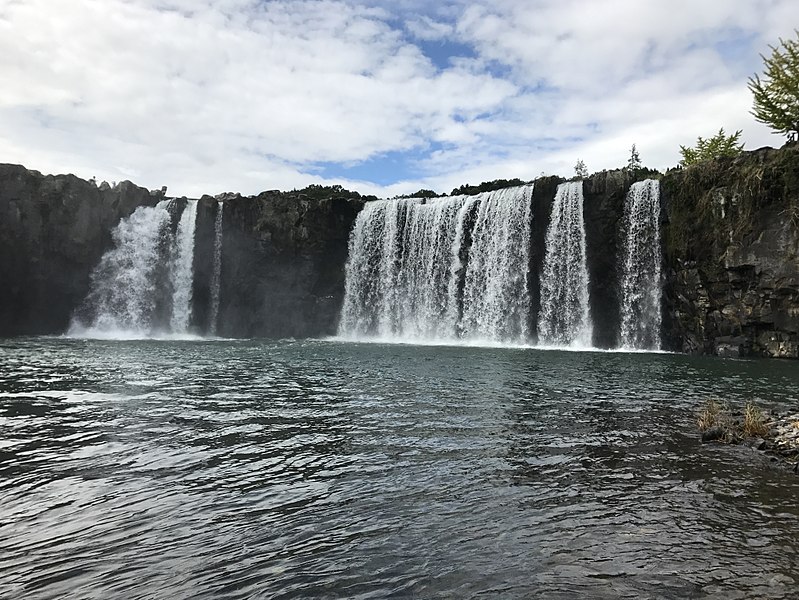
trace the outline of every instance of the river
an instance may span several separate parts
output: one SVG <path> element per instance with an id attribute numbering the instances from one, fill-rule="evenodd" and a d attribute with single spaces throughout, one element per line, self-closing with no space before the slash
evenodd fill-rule
<path id="1" fill-rule="evenodd" d="M 204 598 L 795 598 L 799 583 L 799 476 L 771 466 L 766 457 L 745 447 L 700 444 L 695 415 L 708 396 L 740 405 L 752 398 L 766 408 L 796 407 L 799 372 L 794 362 L 725 360 L 664 354 L 548 351 L 534 349 L 364 344 L 329 341 L 105 341 L 58 338 L 0 339 L 0 597 L 9 599 Z"/>

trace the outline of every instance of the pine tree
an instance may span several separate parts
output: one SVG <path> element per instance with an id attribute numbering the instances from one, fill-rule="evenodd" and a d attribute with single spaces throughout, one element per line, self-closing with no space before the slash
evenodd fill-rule
<path id="1" fill-rule="evenodd" d="M 631 148 L 631 154 L 628 160 L 627 168 L 631 171 L 635 171 L 641 169 L 642 165 L 640 157 L 635 144 L 633 144 Z"/>
<path id="2" fill-rule="evenodd" d="M 771 57 L 762 56 L 765 67 L 763 78 L 756 74 L 749 79 L 748 86 L 754 96 L 754 106 L 752 112 L 756 120 L 769 126 L 777 132 L 788 136 L 793 141 L 799 131 L 799 40 L 784 40 L 780 38 L 780 47 L 771 47 Z"/>
<path id="3" fill-rule="evenodd" d="M 585 162 L 581 159 L 579 159 L 574 167 L 575 171 L 575 176 L 579 179 L 584 179 L 588 177 L 588 171 Z"/>

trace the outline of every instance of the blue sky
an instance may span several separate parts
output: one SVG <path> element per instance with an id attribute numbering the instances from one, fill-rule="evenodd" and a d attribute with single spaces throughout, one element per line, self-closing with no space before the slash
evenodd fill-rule
<path id="1" fill-rule="evenodd" d="M 799 19 L 799 4 L 794 0 L 737 0 L 698 2 L 691 0 L 499 0 L 424 2 L 417 0 L 309 0 L 305 1 L 199 0 L 7 0 L 0 3 L 0 162 L 20 163 L 43 172 L 64 172 L 111 181 L 127 180 L 180 195 L 302 187 L 310 183 L 335 184 L 386 197 L 427 187 L 444 192 L 460 185 L 499 178 L 533 179 L 542 173 L 570 176 L 578 158 L 592 171 L 623 166 L 634 142 L 645 164 L 662 170 L 679 162 L 679 146 L 719 130 L 741 130 L 748 149 L 783 142 L 751 117 L 747 78 L 761 69 L 760 55 L 781 36 L 790 38 Z"/>

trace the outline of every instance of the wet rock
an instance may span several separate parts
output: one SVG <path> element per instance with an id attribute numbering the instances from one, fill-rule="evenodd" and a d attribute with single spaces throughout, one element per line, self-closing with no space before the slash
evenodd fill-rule
<path id="1" fill-rule="evenodd" d="M 746 356 L 747 339 L 741 336 L 732 337 L 730 336 L 717 338 L 715 341 L 715 354 L 720 357 L 729 358 L 740 358 Z"/>
<path id="2" fill-rule="evenodd" d="M 224 248 L 222 260 L 222 295 L 219 315 L 220 335 L 235 337 L 306 337 L 331 335 L 335 333 L 345 288 L 345 270 L 350 232 L 365 200 L 357 196 L 334 190 L 319 197 L 297 192 L 268 191 L 253 197 L 237 197 L 226 200 L 224 220 Z"/>
<path id="3" fill-rule="evenodd" d="M 701 437 L 702 442 L 704 443 L 721 440 L 725 437 L 725 429 L 719 426 L 714 426 L 709 428 L 702 432 Z"/>

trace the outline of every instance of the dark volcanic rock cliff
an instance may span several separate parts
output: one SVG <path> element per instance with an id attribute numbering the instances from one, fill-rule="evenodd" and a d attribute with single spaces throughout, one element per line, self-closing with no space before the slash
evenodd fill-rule
<path id="1" fill-rule="evenodd" d="M 363 205 L 363 200 L 343 191 L 314 198 L 303 192 L 286 192 L 268 191 L 254 197 L 231 196 L 225 200 L 223 230 L 222 293 L 219 317 L 219 334 L 227 336 L 305 337 L 334 334 L 343 300 L 345 271 L 349 235 L 357 215 Z M 201 203 L 210 201 L 205 197 Z"/>
<path id="2" fill-rule="evenodd" d="M 17 165 L 0 164 L 0 335 L 60 333 L 66 329 L 72 312 L 88 292 L 90 271 L 111 243 L 111 231 L 121 218 L 130 215 L 138 205 L 155 203 L 162 197 L 127 181 L 112 187 L 105 185 L 99 186 L 71 175 L 46 176 Z"/>
<path id="3" fill-rule="evenodd" d="M 663 177 L 661 188 L 668 221 L 664 229 L 666 276 L 664 329 L 669 347 L 679 351 L 736 356 L 765 356 L 799 358 L 799 146 L 789 145 L 779 150 L 767 148 L 744 154 L 738 158 L 713 161 L 670 172 Z"/>

